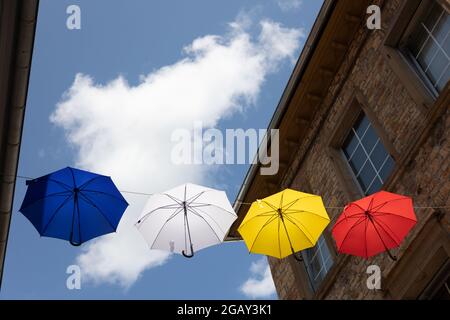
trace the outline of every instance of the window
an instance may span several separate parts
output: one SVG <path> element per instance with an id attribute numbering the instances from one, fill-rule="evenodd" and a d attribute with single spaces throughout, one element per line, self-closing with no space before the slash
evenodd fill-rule
<path id="1" fill-rule="evenodd" d="M 393 169 L 395 163 L 392 157 L 387 151 L 366 115 L 363 112 L 352 128 L 345 141 L 342 147 L 345 158 L 350 166 L 364 194 L 369 195 L 378 191 L 386 181 Z"/>
<path id="2" fill-rule="evenodd" d="M 319 239 L 315 247 L 302 251 L 303 258 L 305 265 L 313 290 L 316 291 L 324 278 L 331 268 L 333 264 L 333 258 L 329 248 L 323 235 Z"/>
<path id="3" fill-rule="evenodd" d="M 436 0 L 422 2 L 422 9 L 419 9 L 419 17 L 411 22 L 410 31 L 400 45 L 401 50 L 416 69 L 421 77 L 436 96 L 443 90 L 450 78 L 450 19 L 448 9 L 445 8 Z"/>
<path id="4" fill-rule="evenodd" d="M 450 300 L 450 260 L 448 258 L 441 268 L 434 274 L 433 278 L 423 291 L 419 296 L 419 299 L 424 300 Z"/>

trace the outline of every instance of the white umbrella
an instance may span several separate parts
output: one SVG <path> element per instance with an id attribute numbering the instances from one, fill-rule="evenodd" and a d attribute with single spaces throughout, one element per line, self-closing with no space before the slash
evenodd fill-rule
<path id="1" fill-rule="evenodd" d="M 151 249 L 159 249 L 182 254 L 189 258 L 193 256 L 195 251 L 223 242 L 232 224 L 237 218 L 225 192 L 193 184 L 185 184 L 160 194 L 155 194 L 150 197 L 143 212 L 135 225 L 142 235 Z"/>

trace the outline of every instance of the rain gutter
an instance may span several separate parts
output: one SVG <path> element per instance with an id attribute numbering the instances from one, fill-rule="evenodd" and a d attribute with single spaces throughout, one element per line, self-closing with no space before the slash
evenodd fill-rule
<path id="1" fill-rule="evenodd" d="M 0 135 L 0 257 L 0 289 L 1 287 L 8 237 L 10 226 L 15 186 L 23 127 L 29 80 L 37 19 L 39 0 L 1 0 L 0 5 Z"/>

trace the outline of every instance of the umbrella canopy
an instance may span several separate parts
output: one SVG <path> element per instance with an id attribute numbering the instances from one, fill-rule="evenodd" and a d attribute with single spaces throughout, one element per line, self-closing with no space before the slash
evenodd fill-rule
<path id="1" fill-rule="evenodd" d="M 23 202 L 19 211 L 33 224 L 41 236 L 45 236 L 67 240 L 73 245 L 79 245 L 91 239 L 107 233 L 115 232 L 118 224 L 128 204 L 109 177 L 68 167 L 39 178 L 27 181 L 28 188 Z"/>
<path id="2" fill-rule="evenodd" d="M 280 259 L 307 248 L 313 247 L 316 243 L 321 234 L 330 221 L 320 196 L 304 193 L 289 189 L 283 191 L 253 203 L 244 219 L 238 229 L 246 244 L 250 252 L 272 256 Z"/>
<path id="3" fill-rule="evenodd" d="M 399 246 L 404 238 L 415 224 L 417 220 L 414 212 L 412 199 L 408 197 L 391 193 L 385 191 L 381 191 L 374 194 L 349 204 L 345 208 L 343 212 L 338 219 L 332 230 L 332 234 L 336 242 L 338 252 L 368 258 L 382 252 L 387 251 L 390 257 L 395 260 L 388 250 Z"/>
<path id="4" fill-rule="evenodd" d="M 237 217 L 227 197 L 225 192 L 188 183 L 160 194 L 155 194 L 150 197 L 141 216 L 135 225 L 142 235 L 151 249 L 159 249 L 182 254 L 186 257 L 192 257 L 195 251 L 217 244 L 222 243 L 232 224 Z"/>

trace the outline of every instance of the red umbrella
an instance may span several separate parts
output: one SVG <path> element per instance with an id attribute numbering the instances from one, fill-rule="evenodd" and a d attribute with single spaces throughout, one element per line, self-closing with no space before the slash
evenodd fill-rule
<path id="1" fill-rule="evenodd" d="M 399 246 L 405 237 L 417 221 L 414 211 L 412 199 L 408 197 L 383 191 L 374 194 L 349 204 L 345 207 L 343 212 L 333 227 L 332 234 L 336 242 L 338 252 L 368 258 L 380 253 L 386 251 L 393 260 L 396 260 L 388 250 Z"/>

